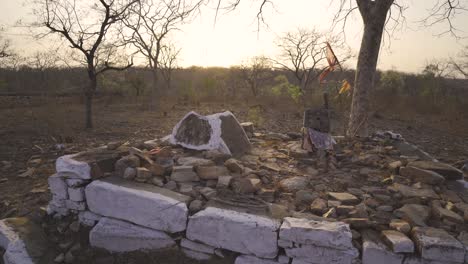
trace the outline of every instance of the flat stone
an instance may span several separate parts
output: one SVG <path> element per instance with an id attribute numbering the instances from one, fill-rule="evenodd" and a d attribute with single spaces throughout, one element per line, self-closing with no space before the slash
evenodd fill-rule
<path id="1" fill-rule="evenodd" d="M 465 252 L 468 252 L 468 232 L 464 231 L 463 231 L 458 235 L 457 239 L 462 243 L 465 248 Z M 468 254 L 465 254 L 465 263 L 468 263 Z"/>
<path id="2" fill-rule="evenodd" d="M 236 156 L 240 156 L 250 151 L 251 147 L 249 139 L 234 115 L 228 111 L 207 116 L 203 116 L 192 111 L 185 115 L 174 128 L 169 140 L 173 144 L 177 144 L 189 149 L 202 150 L 217 150 L 223 153 Z"/>
<path id="3" fill-rule="evenodd" d="M 56 173 L 48 178 L 48 182 L 49 188 L 52 194 L 57 197 L 63 199 L 68 199 L 68 186 L 66 183 L 64 178 L 59 176 Z"/>
<path id="4" fill-rule="evenodd" d="M 442 184 L 445 180 L 445 178 L 439 174 L 433 171 L 420 169 L 415 167 L 404 167 L 400 168 L 400 175 L 407 177 L 411 179 L 416 182 L 426 183 L 428 184 L 437 185 Z"/>
<path id="5" fill-rule="evenodd" d="M 430 208 L 426 206 L 417 204 L 407 204 L 402 207 L 398 209 L 394 212 L 396 216 L 410 223 L 411 225 L 416 226 L 420 226 L 424 227 L 427 226 L 426 222 L 428 219 L 430 215 Z"/>
<path id="6" fill-rule="evenodd" d="M 35 264 L 40 262 L 38 261 L 46 261 L 43 263 L 51 263 L 54 257 L 48 258 L 47 253 L 49 246 L 47 238 L 41 226 L 33 222 L 27 218 L 8 218 L 6 219 L 0 220 L 0 247 L 6 250 L 3 256 L 3 262 L 6 264 Z"/>
<path id="7" fill-rule="evenodd" d="M 175 181 L 176 182 L 191 182 L 198 181 L 200 180 L 197 174 L 193 169 L 193 166 L 174 166 L 173 169 L 171 176 L 171 180 Z"/>
<path id="8" fill-rule="evenodd" d="M 217 180 L 219 176 L 222 176 L 229 175 L 229 172 L 225 166 L 200 166 L 198 167 L 197 168 L 197 173 L 200 178 L 204 180 Z"/>
<path id="9" fill-rule="evenodd" d="M 109 218 L 102 218 L 96 226 L 91 231 L 89 237 L 90 245 L 94 247 L 105 249 L 111 252 L 122 252 L 143 251 L 163 249 L 175 246 L 176 244 L 173 239 L 163 232 L 135 225 L 127 222 Z"/>
<path id="10" fill-rule="evenodd" d="M 280 225 L 279 221 L 265 217 L 229 210 L 211 207 L 208 208 L 190 217 L 186 233 L 187 238 L 191 240 L 200 242 L 218 248 L 226 249 L 245 254 L 253 255 L 263 258 L 275 258 L 278 252 L 277 243 L 277 231 Z"/>
<path id="11" fill-rule="evenodd" d="M 446 219 L 450 221 L 455 223 L 462 224 L 464 223 L 464 218 L 456 213 L 447 209 L 442 207 L 438 201 L 433 201 L 431 208 L 432 210 L 432 214 L 440 219 Z"/>
<path id="12" fill-rule="evenodd" d="M 245 194 L 251 194 L 256 192 L 258 190 L 257 189 L 253 184 L 251 180 L 252 179 L 244 178 L 234 178 L 232 181 L 231 186 L 232 184 L 232 188 L 236 193 Z"/>
<path id="13" fill-rule="evenodd" d="M 409 223 L 403 220 L 397 219 L 392 219 L 389 225 L 392 229 L 396 230 L 405 234 L 407 234 L 411 231 L 411 227 Z"/>
<path id="14" fill-rule="evenodd" d="M 323 199 L 319 198 L 316 198 L 312 203 L 310 206 L 310 209 L 312 213 L 319 215 L 321 215 L 326 211 L 327 207 L 327 201 Z"/>
<path id="15" fill-rule="evenodd" d="M 142 226 L 165 231 L 172 233 L 185 230 L 188 216 L 187 204 L 190 199 L 190 197 L 148 184 L 143 184 L 126 181 L 117 177 L 112 177 L 102 180 L 94 181 L 86 187 L 85 193 L 89 209 L 94 213 L 105 216 L 125 220 Z"/>
<path id="16" fill-rule="evenodd" d="M 224 164 L 228 169 L 230 172 L 237 173 L 241 174 L 242 173 L 244 168 L 243 167 L 239 161 L 233 158 L 230 158 L 224 162 Z"/>
<path id="17" fill-rule="evenodd" d="M 411 239 L 410 239 L 404 234 L 400 232 L 393 230 L 385 230 L 383 231 L 382 232 L 382 236 L 385 243 L 396 253 L 413 253 L 414 251 L 414 244 Z"/>
<path id="18" fill-rule="evenodd" d="M 461 243 L 445 231 L 445 230 L 427 227 L 414 227 L 411 233 L 417 249 L 423 259 L 429 260 L 453 262 L 459 263 L 463 263 L 465 258 L 465 249 L 462 243 Z"/>
<path id="19" fill-rule="evenodd" d="M 433 189 L 427 189 L 429 188 L 423 189 L 419 189 L 415 188 L 405 185 L 397 183 L 396 183 L 392 186 L 398 191 L 399 191 L 404 198 L 413 198 L 415 197 L 420 198 L 439 199 L 439 196 L 435 193 Z"/>
<path id="20" fill-rule="evenodd" d="M 202 158 L 192 157 L 180 157 L 176 162 L 182 166 L 190 166 L 194 167 L 203 166 L 211 166 L 215 165 L 215 162 L 211 160 Z"/>
<path id="21" fill-rule="evenodd" d="M 331 198 L 335 200 L 339 201 L 344 205 L 355 205 L 359 203 L 360 201 L 357 197 L 349 193 L 343 193 L 329 192 L 328 195 Z"/>
<path id="22" fill-rule="evenodd" d="M 309 180 L 305 177 L 295 176 L 297 177 L 294 177 L 286 179 L 280 181 L 279 186 L 279 187 L 285 191 L 291 192 L 295 192 L 301 190 L 306 189 L 307 186 L 309 182 Z"/>
<path id="23" fill-rule="evenodd" d="M 433 171 L 443 176 L 445 179 L 450 181 L 463 179 L 463 172 L 454 167 L 444 163 L 431 161 L 416 161 L 408 163 L 408 166 L 416 167 L 416 168 Z"/>
<path id="24" fill-rule="evenodd" d="M 382 242 L 379 236 L 375 231 L 371 230 L 366 230 L 361 233 L 363 238 L 362 260 L 362 264 L 374 264 L 378 263 L 387 264 L 400 264 L 403 262 L 404 256 L 403 254 L 399 254 L 395 253 L 388 249 L 386 245 Z"/>
<path id="25" fill-rule="evenodd" d="M 258 258 L 253 256 L 243 255 L 241 255 L 237 257 L 234 263 L 235 264 L 277 264 L 280 263 L 274 260 Z"/>
<path id="26" fill-rule="evenodd" d="M 351 240 L 352 240 L 352 234 L 348 224 L 341 222 L 334 222 L 318 221 L 288 217 L 284 218 L 284 219 L 280 229 L 279 238 L 283 240 L 291 241 L 295 243 L 313 245 L 321 247 L 328 247 L 328 248 L 345 250 L 353 248 Z"/>
<path id="27" fill-rule="evenodd" d="M 359 256 L 358 250 L 354 248 L 344 250 L 340 250 L 336 249 L 303 244 L 297 247 L 289 248 L 285 248 L 286 255 L 294 259 L 301 259 L 304 263 L 323 264 L 333 263 L 340 264 L 351 264 L 355 258 Z"/>

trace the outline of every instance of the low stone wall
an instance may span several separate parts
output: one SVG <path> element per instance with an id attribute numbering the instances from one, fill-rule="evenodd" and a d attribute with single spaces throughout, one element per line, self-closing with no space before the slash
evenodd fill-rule
<path id="1" fill-rule="evenodd" d="M 94 226 L 90 233 L 90 244 L 95 247 L 102 248 L 112 252 L 126 252 L 140 250 L 158 250 L 178 246 L 185 255 L 200 260 L 206 260 L 216 257 L 223 257 L 225 250 L 237 253 L 236 264 L 271 264 L 275 263 L 312 264 L 322 264 L 335 263 L 340 264 L 365 263 L 464 263 L 466 254 L 464 245 L 447 233 L 437 233 L 430 228 L 417 228 L 412 231 L 413 241 L 408 238 L 388 235 L 394 245 L 393 249 L 389 248 L 374 231 L 362 232 L 361 254 L 352 241 L 353 234 L 348 224 L 340 222 L 317 221 L 300 218 L 286 217 L 282 219 L 273 219 L 269 217 L 241 212 L 235 210 L 210 206 L 190 217 L 188 209 L 190 197 L 169 190 L 146 184 L 126 181 L 116 177 L 92 180 L 91 171 L 75 160 L 61 158 L 57 164 L 57 173 L 49 178 L 49 186 L 53 196 L 47 211 L 61 216 L 71 213 L 78 214 L 81 225 Z M 414 247 L 414 240 L 418 254 L 412 254 L 413 250 L 405 251 L 405 246 Z"/>

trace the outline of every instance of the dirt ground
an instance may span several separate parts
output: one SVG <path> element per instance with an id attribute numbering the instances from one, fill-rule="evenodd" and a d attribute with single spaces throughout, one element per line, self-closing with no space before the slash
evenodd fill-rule
<path id="1" fill-rule="evenodd" d="M 47 177 L 54 173 L 54 162 L 57 157 L 68 153 L 72 153 L 114 141 L 129 142 L 133 143 L 165 136 L 169 133 L 178 120 L 191 110 L 205 114 L 228 110 L 232 111 L 241 122 L 254 121 L 257 131 L 292 132 L 299 132 L 302 122 L 302 112 L 292 106 L 282 105 L 265 105 L 259 110 L 254 111 L 243 103 L 233 104 L 209 103 L 194 105 L 174 104 L 167 102 L 156 112 L 148 111 L 146 104 L 138 101 L 124 102 L 112 99 L 100 99 L 95 103 L 94 112 L 95 129 L 84 130 L 83 105 L 69 98 L 36 99 L 14 98 L 2 98 L 0 102 L 0 219 L 17 216 L 37 215 L 40 207 L 44 207 L 48 203 Z M 395 113 L 389 115 L 378 113 L 371 116 L 372 130 L 391 130 L 404 136 L 407 140 L 420 147 L 438 159 L 452 164 L 468 160 L 468 118 L 455 117 L 413 116 Z M 334 115 L 332 119 L 335 135 L 343 135 L 343 122 L 339 115 Z M 24 173 L 30 167 L 30 173 Z"/>

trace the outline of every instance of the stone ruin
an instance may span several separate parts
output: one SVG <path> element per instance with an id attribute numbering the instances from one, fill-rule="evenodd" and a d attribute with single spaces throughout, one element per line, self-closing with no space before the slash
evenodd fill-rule
<path id="1" fill-rule="evenodd" d="M 338 137 L 331 168 L 324 171 L 315 157 L 301 148 L 300 133 L 255 133 L 252 123 L 239 124 L 233 115 L 228 112 L 204 117 L 192 112 L 186 115 L 175 127 L 172 134 L 164 139 L 148 141 L 139 148 L 111 143 L 104 147 L 59 158 L 56 163 L 56 174 L 49 177 L 49 188 L 53 195 L 47 209 L 48 214 L 56 218 L 73 215 L 77 220 L 72 224 L 90 227 L 89 242 L 91 246 L 113 252 L 152 251 L 176 248 L 188 257 L 200 260 L 234 257 L 235 264 L 306 264 L 397 263 L 401 264 L 432 263 L 468 263 L 468 194 L 463 177 L 463 172 L 452 166 L 432 160 L 427 154 L 402 139 L 394 139 L 383 133 L 361 140 L 349 140 Z M 35 263 L 42 257 L 39 250 L 30 250 L 31 245 L 42 243 L 29 241 L 22 230 L 31 230 L 25 220 L 5 219 L 0 222 L 0 247 L 5 248 L 4 263 Z"/>

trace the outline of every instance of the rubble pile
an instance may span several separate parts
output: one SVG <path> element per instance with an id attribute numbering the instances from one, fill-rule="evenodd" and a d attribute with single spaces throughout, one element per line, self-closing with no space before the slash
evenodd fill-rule
<path id="1" fill-rule="evenodd" d="M 101 148 L 59 158 L 56 164 L 57 173 L 49 178 L 49 186 L 53 196 L 47 212 L 60 218 L 73 213 L 83 226 L 93 227 L 89 236 L 91 246 L 102 248 L 115 252 L 162 249 L 178 246 L 188 256 L 202 260 L 226 256 L 233 252 L 241 255 L 236 260 L 236 264 L 253 263 L 361 263 L 466 263 L 468 259 L 468 196 L 462 171 L 450 165 L 435 161 L 400 138 L 382 133 L 360 140 L 335 137 L 337 144 L 328 159 L 301 149 L 301 134 L 255 133 L 252 123 L 239 124 L 229 112 L 205 117 L 190 112 L 175 128 L 172 135 L 162 140 L 153 140 L 137 147 L 112 143 Z"/>

